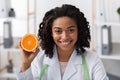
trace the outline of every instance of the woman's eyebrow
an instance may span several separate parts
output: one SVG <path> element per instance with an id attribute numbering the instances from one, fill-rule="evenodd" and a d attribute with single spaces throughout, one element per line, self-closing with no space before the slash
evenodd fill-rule
<path id="1" fill-rule="evenodd" d="M 62 28 L 56 27 L 52 28 L 55 29 L 60 29 Z"/>
<path id="2" fill-rule="evenodd" d="M 74 28 L 76 28 L 76 26 L 71 26 L 67 27 L 67 29 Z M 55 29 L 61 29 L 63 28 L 57 27 L 52 28 Z"/>
<path id="3" fill-rule="evenodd" d="M 76 26 L 71 26 L 67 27 L 67 29 L 72 28 L 76 28 Z"/>

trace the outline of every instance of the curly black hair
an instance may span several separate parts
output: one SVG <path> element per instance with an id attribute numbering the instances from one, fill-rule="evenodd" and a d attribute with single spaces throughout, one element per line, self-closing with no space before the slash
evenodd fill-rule
<path id="1" fill-rule="evenodd" d="M 83 12 L 80 11 L 79 8 L 76 7 L 72 5 L 68 4 L 63 4 L 62 7 L 57 7 L 47 12 L 46 13 L 44 17 L 42 22 L 40 23 L 38 33 L 38 38 L 40 41 L 40 45 L 43 50 L 45 50 L 45 54 L 51 58 L 53 57 L 53 48 L 55 43 L 51 34 L 52 34 L 52 25 L 54 20 L 60 17 L 66 16 L 71 18 L 75 20 L 77 24 L 78 28 L 78 39 L 76 43 L 76 49 L 79 54 L 79 49 L 82 53 L 83 52 L 87 51 L 85 49 L 85 47 L 88 48 L 90 47 L 90 42 L 91 38 L 90 33 L 90 28 L 89 23 L 85 17 L 83 13 Z"/>

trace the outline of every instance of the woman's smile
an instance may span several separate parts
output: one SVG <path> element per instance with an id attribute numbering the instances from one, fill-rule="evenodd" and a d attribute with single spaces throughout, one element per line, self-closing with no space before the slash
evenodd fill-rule
<path id="1" fill-rule="evenodd" d="M 72 41 L 59 41 L 61 45 L 62 46 L 66 47 L 70 45 Z"/>

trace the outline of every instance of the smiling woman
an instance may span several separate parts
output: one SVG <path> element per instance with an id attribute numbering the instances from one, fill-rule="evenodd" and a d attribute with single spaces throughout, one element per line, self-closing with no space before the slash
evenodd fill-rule
<path id="1" fill-rule="evenodd" d="M 103 66 L 102 62 L 95 52 L 89 51 L 85 49 L 90 47 L 90 38 L 91 40 L 90 33 L 90 28 L 89 23 L 82 12 L 76 7 L 72 5 L 66 4 L 65 4 L 61 6 L 63 7 L 57 7 L 47 12 L 46 13 L 44 17 L 42 22 L 40 23 L 38 32 L 38 36 L 42 50 L 42 51 L 38 52 L 40 51 L 36 49 L 36 51 L 30 54 L 26 54 L 29 52 L 22 50 L 22 65 L 20 70 L 17 75 L 18 76 L 18 80 L 33 80 L 37 79 L 42 80 L 108 80 L 106 73 Z"/>

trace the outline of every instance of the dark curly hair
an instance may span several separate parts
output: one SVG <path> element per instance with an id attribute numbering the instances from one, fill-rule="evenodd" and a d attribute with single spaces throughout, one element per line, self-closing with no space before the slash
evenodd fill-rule
<path id="1" fill-rule="evenodd" d="M 42 22 L 40 23 L 38 33 L 38 38 L 40 41 L 40 45 L 43 50 L 45 50 L 45 54 L 51 58 L 53 57 L 53 48 L 55 43 L 52 36 L 51 37 L 52 31 L 52 25 L 54 20 L 60 17 L 66 16 L 71 18 L 75 20 L 77 24 L 78 28 L 78 39 L 76 43 L 76 49 L 79 54 L 80 52 L 78 51 L 85 52 L 85 47 L 89 48 L 90 46 L 90 38 L 91 40 L 90 33 L 90 29 L 89 22 L 87 22 L 87 20 L 84 15 L 83 12 L 80 11 L 78 7 L 77 9 L 75 6 L 69 4 L 65 4 L 63 5 L 61 6 L 63 7 L 57 7 L 47 12 L 46 13 L 44 17 Z"/>

